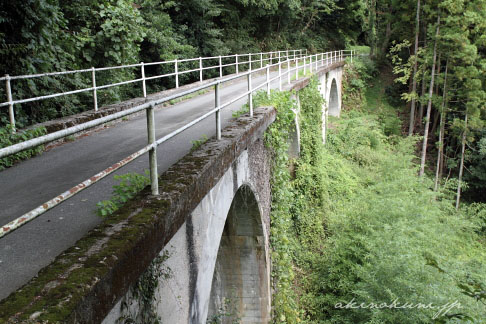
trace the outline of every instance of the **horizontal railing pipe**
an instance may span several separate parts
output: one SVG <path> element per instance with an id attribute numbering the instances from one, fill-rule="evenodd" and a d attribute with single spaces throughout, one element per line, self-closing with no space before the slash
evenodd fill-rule
<path id="1" fill-rule="evenodd" d="M 78 125 L 20 143 L 0 149 L 0 158 L 4 157 L 71 135 L 144 110 L 148 111 L 149 144 L 136 152 L 85 181 L 3 226 L 0 230 L 0 237 L 4 236 L 17 228 L 30 221 L 84 189 L 88 187 L 147 152 L 152 152 L 150 160 L 151 168 L 151 185 L 153 194 L 158 194 L 158 186 L 154 179 L 156 171 L 156 157 L 155 152 L 157 146 L 196 124 L 216 113 L 217 127 L 217 135 L 221 130 L 219 113 L 222 109 L 246 97 L 252 100 L 252 93 L 266 86 L 269 93 L 271 83 L 278 80 L 280 89 L 282 82 L 282 76 L 287 74 L 290 82 L 290 75 L 295 71 L 298 80 L 299 62 L 299 58 L 304 60 L 303 68 L 305 72 L 308 58 L 310 61 L 309 66 L 312 72 L 312 63 L 315 63 L 317 68 L 319 54 L 303 55 L 301 50 L 297 56 L 295 50 L 293 60 L 286 56 L 281 56 L 281 52 L 268 52 L 269 57 L 265 61 L 272 61 L 272 55 L 277 54 L 274 58 L 278 63 L 271 64 L 213 81 L 163 98 L 152 100 L 134 107 Z M 181 127 L 158 139 L 154 138 L 153 108 L 158 105 L 214 86 L 217 90 L 215 107 Z M 240 78 L 247 76 L 248 90 L 224 103 L 220 103 L 219 94 L 221 84 Z M 150 80 L 156 78 L 177 75 L 176 73 L 160 76 L 145 77 L 142 71 L 142 78 L 108 85 L 98 86 L 94 83 L 92 87 L 66 93 L 85 91 L 93 91 L 118 85 Z M 251 82 L 251 74 L 266 71 L 266 81 L 253 88 Z M 326 64 L 329 57 L 342 60 L 345 56 L 344 51 L 339 55 L 338 51 L 321 53 L 321 63 L 324 64 L 324 54 L 326 54 Z M 182 71 L 177 74 L 189 73 L 211 68 L 217 68 L 222 69 L 223 64 L 212 67 L 201 67 L 197 69 Z M 277 77 L 270 78 L 270 69 L 274 67 L 278 67 L 279 71 Z M 244 64 L 244 62 L 238 62 L 237 57 L 242 55 L 226 56 L 227 57 L 235 57 L 235 62 L 224 66 Z M 29 98 L 13 102 L 10 97 L 8 103 L 26 102 Z M 131 67 L 148 65 L 146 63 L 129 65 Z M 287 63 L 286 71 L 282 72 L 282 63 Z M 263 58 L 246 62 L 263 62 Z M 291 69 L 291 61 L 295 61 L 295 67 Z M 173 62 L 182 62 L 182 60 L 174 60 Z M 86 71 L 94 71 L 100 69 L 92 69 Z M 8 75 L 3 79 L 8 81 Z M 199 62 L 204 58 L 197 58 Z M 250 115 L 252 111 L 250 103 Z M 314 62 L 311 57 L 315 56 Z"/>

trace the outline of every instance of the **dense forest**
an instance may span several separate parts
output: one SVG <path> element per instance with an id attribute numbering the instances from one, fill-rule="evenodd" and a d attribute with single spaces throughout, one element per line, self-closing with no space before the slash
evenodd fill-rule
<path id="1" fill-rule="evenodd" d="M 369 57 L 347 65 L 343 88 L 345 112 L 341 120 L 332 120 L 326 146 L 316 142 L 318 130 L 311 120 L 303 121 L 302 156 L 295 169 L 295 175 L 277 179 L 272 185 L 285 187 L 274 197 L 279 219 L 289 223 L 274 226 L 274 278 L 280 283 L 275 292 L 275 323 L 435 323 L 482 323 L 485 315 L 484 250 L 486 230 L 486 14 L 486 0 L 190 0 L 92 1 L 25 0 L 0 3 L 0 74 L 17 75 L 193 57 L 305 48 L 310 53 L 348 48 L 368 48 Z M 461 311 L 431 320 L 430 311 L 406 310 L 398 311 L 366 309 L 336 309 L 335 304 L 356 298 L 362 301 L 391 301 L 408 297 L 423 302 L 445 303 L 454 299 L 467 306 Z M 91 96 L 52 100 L 48 103 L 15 107 L 20 127 L 90 109 Z M 88 76 L 73 78 L 47 78 L 42 81 L 20 83 L 13 96 L 40 94 L 50 87 L 63 91 L 91 84 Z M 120 87 L 103 92 L 100 101 L 104 104 L 140 95 L 131 88 Z M 100 84 L 136 76 L 137 71 L 113 71 L 100 76 Z M 268 104 L 290 106 L 290 95 L 277 94 L 271 99 L 258 99 Z M 8 116 L 4 108 L 0 114 L 0 135 L 8 138 Z M 148 84 L 151 92 L 173 87 L 173 79 Z M 312 91 L 315 85 L 301 94 L 316 106 L 322 104 Z M 302 107 L 319 116 L 311 104 Z M 285 160 L 280 171 L 288 172 Z M 0 146 L 12 141 L 0 139 Z M 183 82 L 194 81 L 189 74 Z M 273 138 L 275 145 L 285 140 Z M 0 89 L 0 97 L 5 98 L 4 89 Z"/>
<path id="2" fill-rule="evenodd" d="M 366 5 L 360 0 L 347 1 L 317 0 L 272 0 L 268 1 L 240 0 L 231 1 L 211 0 L 192 0 L 176 1 L 154 0 L 133 1 L 129 0 L 103 1 L 84 0 L 72 2 L 53 0 L 32 0 L 26 1 L 3 1 L 0 6 L 0 74 L 15 75 L 111 66 L 141 62 L 154 62 L 174 59 L 302 48 L 314 52 L 326 49 L 340 49 L 364 35 L 362 31 Z M 90 97 L 72 96 L 68 99 L 49 100 L 47 104 L 35 104 L 16 109 L 19 126 L 67 115 L 91 108 Z M 12 95 L 16 98 L 42 93 L 45 88 L 53 88 L 63 91 L 90 85 L 90 75 L 73 78 L 46 78 L 17 84 Z M 102 104 L 134 96 L 132 87 L 118 87 L 103 92 L 99 97 Z M 100 85 L 133 77 L 138 70 L 119 70 L 97 76 L 97 81 Z M 164 79 L 160 82 L 149 82 L 149 92 L 173 86 L 173 80 Z M 3 124 L 7 123 L 6 112 L 4 108 L 0 113 L 0 119 Z M 185 75 L 186 78 L 196 78 L 196 75 Z M 158 72 L 148 69 L 147 74 Z"/>
<path id="3" fill-rule="evenodd" d="M 397 82 L 387 88 L 386 94 L 392 101 L 407 107 L 397 113 L 409 120 L 406 133 L 424 135 L 420 154 L 422 175 L 427 169 L 436 173 L 436 189 L 440 183 L 439 179 L 457 177 L 459 192 L 465 191 L 468 199 L 484 201 L 486 197 L 486 131 L 484 125 L 486 118 L 486 0 L 408 1 L 386 0 L 267 0 L 263 1 L 243 0 L 187 0 L 181 1 L 147 0 L 135 2 L 127 0 L 107 1 L 84 0 L 72 2 L 53 0 L 31 0 L 27 1 L 5 1 L 0 4 L 0 73 L 14 75 L 86 68 L 204 56 L 304 48 L 311 53 L 360 45 L 369 45 L 370 54 L 381 69 L 393 68 Z M 88 93 L 15 107 L 16 117 L 19 127 L 91 109 L 92 98 Z M 73 77 L 51 77 L 19 82 L 14 89 L 14 98 L 44 94 L 46 89 L 65 91 L 90 85 L 90 75 Z M 138 89 L 123 86 L 101 91 L 100 102 L 105 104 L 140 95 Z M 97 76 L 97 82 L 101 84 L 133 78 L 138 71 L 115 70 Z M 173 79 L 148 83 L 149 93 L 173 86 Z M 8 125 L 7 108 L 0 111 L 0 125 Z M 182 82 L 189 82 L 197 76 L 184 75 Z M 0 95 L 5 98 L 5 89 L 1 86 Z"/>

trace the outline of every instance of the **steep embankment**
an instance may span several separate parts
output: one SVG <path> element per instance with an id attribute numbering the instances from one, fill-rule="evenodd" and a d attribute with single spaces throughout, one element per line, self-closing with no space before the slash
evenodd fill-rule
<path id="1" fill-rule="evenodd" d="M 316 82 L 300 93 L 301 109 L 301 158 L 295 162 L 287 159 L 285 138 L 292 122 L 288 111 L 293 104 L 289 95 L 276 94 L 271 98 L 279 110 L 279 119 L 268 135 L 267 141 L 276 151 L 276 162 L 274 167 L 272 231 L 275 322 L 342 323 L 435 323 L 444 323 L 451 318 L 469 318 L 479 324 L 486 316 L 484 304 L 484 283 L 486 279 L 486 259 L 484 235 L 478 208 L 475 212 L 456 213 L 453 207 L 453 194 L 446 189 L 437 194 L 431 190 L 432 182 L 429 178 L 418 179 L 413 150 L 417 138 L 403 138 L 400 133 L 401 125 L 393 107 L 383 101 L 376 107 L 378 91 L 364 91 L 373 74 L 371 65 L 360 62 L 347 70 L 345 86 L 347 112 L 339 119 L 331 119 L 326 146 L 320 142 L 320 103 Z"/>

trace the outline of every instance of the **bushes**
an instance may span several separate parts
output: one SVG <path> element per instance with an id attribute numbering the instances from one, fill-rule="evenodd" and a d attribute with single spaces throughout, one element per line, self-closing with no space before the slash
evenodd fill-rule
<path id="1" fill-rule="evenodd" d="M 47 134 L 45 127 L 41 127 L 12 134 L 11 129 L 8 125 L 7 127 L 0 127 L 0 148 L 6 147 L 21 142 Z M 4 158 L 0 159 L 0 170 L 4 169 L 11 166 L 18 161 L 26 159 L 36 155 L 42 152 L 45 147 L 41 145 L 31 149 L 22 151 Z"/>
<path id="2" fill-rule="evenodd" d="M 343 78 L 343 89 L 342 93 L 344 106 L 345 110 L 354 109 L 358 109 L 362 107 L 364 96 L 364 92 L 369 81 L 378 74 L 375 63 L 368 58 L 363 58 L 355 59 L 352 64 L 346 65 Z"/>
<path id="3" fill-rule="evenodd" d="M 470 222 L 460 215 L 453 213 L 449 200 L 435 201 L 434 194 L 429 188 L 429 180 L 422 181 L 416 175 L 416 166 L 412 163 L 414 139 L 405 138 L 393 145 L 388 142 L 378 123 L 368 116 L 356 114 L 347 115 L 330 134 L 324 164 L 347 164 L 346 174 L 331 175 L 336 170 L 326 169 L 327 177 L 340 177 L 339 187 L 350 187 L 354 190 L 335 192 L 335 182 L 328 183 L 329 203 L 326 214 L 329 237 L 324 245 L 322 257 L 311 265 L 312 283 L 309 287 L 312 292 L 308 308 L 313 309 L 311 320 L 321 323 L 431 323 L 434 311 L 423 309 L 336 309 L 335 305 L 340 302 L 345 304 L 353 299 L 358 303 L 390 303 L 397 299 L 402 303 L 408 302 L 441 305 L 458 300 L 464 308 L 451 311 L 464 313 L 480 319 L 486 316 L 485 310 L 480 303 L 464 295 L 453 278 L 475 278 L 484 281 L 486 277 L 486 257 Z M 427 266 L 427 255 L 433 255 L 449 275 L 443 274 L 433 267 Z"/>
<path id="4" fill-rule="evenodd" d="M 470 206 L 466 216 L 455 212 L 448 192 L 436 194 L 429 189 L 432 184 L 428 178 L 420 179 L 416 176 L 417 166 L 413 163 L 416 138 L 395 136 L 393 129 L 399 127 L 390 105 L 380 106 L 377 111 L 364 105 L 362 111 L 343 112 L 342 119 L 333 121 L 334 128 L 329 130 L 326 147 L 321 141 L 320 108 L 322 103 L 316 87 L 317 81 L 312 81 L 310 85 L 299 93 L 301 105 L 301 157 L 289 162 L 287 154 L 287 139 L 293 117 L 289 110 L 293 104 L 289 94 L 273 93 L 271 100 L 264 103 L 278 106 L 277 122 L 272 125 L 266 135 L 266 141 L 275 152 L 272 186 L 272 220 L 271 235 L 274 289 L 274 322 L 279 323 L 431 323 L 444 323 L 455 318 L 468 316 L 478 322 L 486 316 L 486 311 L 476 295 L 481 293 L 481 282 L 486 281 L 486 253 L 478 235 L 484 232 L 484 206 Z M 338 303 L 345 305 L 353 300 L 357 303 L 393 303 L 432 304 L 438 307 L 458 301 L 463 308 L 455 307 L 433 319 L 439 309 L 375 308 L 338 309 Z M 293 164 L 294 178 L 289 173 L 289 164 Z"/>

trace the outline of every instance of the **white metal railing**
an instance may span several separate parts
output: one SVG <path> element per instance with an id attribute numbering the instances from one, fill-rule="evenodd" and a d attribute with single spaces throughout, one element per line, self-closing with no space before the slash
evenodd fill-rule
<path id="1" fill-rule="evenodd" d="M 301 57 L 307 54 L 307 50 L 303 53 L 302 49 L 297 50 L 290 50 L 269 52 L 227 55 L 173 60 L 148 63 L 141 62 L 136 64 L 125 65 L 109 67 L 95 68 L 67 71 L 25 75 L 11 76 L 7 75 L 0 77 L 0 81 L 5 81 L 5 85 L 7 101 L 0 103 L 0 107 L 9 106 L 9 118 L 12 131 L 15 132 L 15 116 L 14 105 L 38 101 L 87 92 L 92 92 L 94 110 L 98 112 L 98 104 L 97 91 L 110 88 L 133 83 L 141 83 L 143 96 L 147 98 L 147 89 L 146 82 L 153 80 L 170 77 L 174 77 L 175 81 L 175 88 L 179 88 L 179 76 L 185 74 L 199 72 L 199 81 L 203 82 L 203 71 L 212 70 L 219 70 L 219 78 L 223 77 L 223 68 L 235 66 L 236 74 L 239 74 L 240 66 L 248 64 L 250 71 L 252 68 L 252 63 L 257 63 L 262 68 L 265 62 L 271 64 L 276 60 L 280 61 L 292 58 Z M 37 78 L 53 76 L 81 74 L 91 73 L 91 78 L 92 86 L 90 87 L 28 98 L 14 99 L 12 81 L 19 80 L 31 80 Z M 140 78 L 104 85 L 97 85 L 96 80 L 96 72 L 133 68 L 140 68 Z M 172 65 L 174 72 L 146 77 L 145 72 L 145 67 L 150 66 L 165 66 Z M 198 64 L 198 68 L 187 70 L 180 70 L 181 63 L 192 62 Z M 204 61 L 214 61 L 218 61 L 217 65 L 204 66 Z M 223 59 L 232 61 L 223 65 Z"/>
<path id="2" fill-rule="evenodd" d="M 319 68 L 341 61 L 348 57 L 353 58 L 354 52 L 350 50 L 342 50 L 316 54 L 299 56 L 300 55 L 286 56 L 285 60 L 280 59 L 277 63 L 269 64 L 251 70 L 251 63 L 247 71 L 192 88 L 170 96 L 148 102 L 111 115 L 100 118 L 49 134 L 0 149 L 0 158 L 59 139 L 128 115 L 144 110 L 146 110 L 148 140 L 148 144 L 136 152 L 63 193 L 3 226 L 0 230 L 0 238 L 9 233 L 83 190 L 149 151 L 149 158 L 151 189 L 153 195 L 158 195 L 157 146 L 173 137 L 206 118 L 214 114 L 216 119 L 216 139 L 221 140 L 221 110 L 244 97 L 248 97 L 249 113 L 253 117 L 253 104 L 252 100 L 253 92 L 265 87 L 268 95 L 270 94 L 270 83 L 278 79 L 280 91 L 282 87 L 282 83 L 286 74 L 288 85 L 294 72 L 297 80 L 301 71 L 306 75 L 308 70 L 311 73 Z M 194 119 L 183 126 L 158 139 L 155 139 L 154 107 L 163 103 L 213 86 L 215 90 L 215 107 L 208 112 Z M 242 94 L 237 96 L 222 104 L 220 100 L 220 84 L 247 76 L 248 90 Z M 252 84 L 252 73 L 266 72 L 266 81 L 255 88 Z M 278 75 L 270 79 L 270 71 L 271 67 L 278 68 Z"/>

